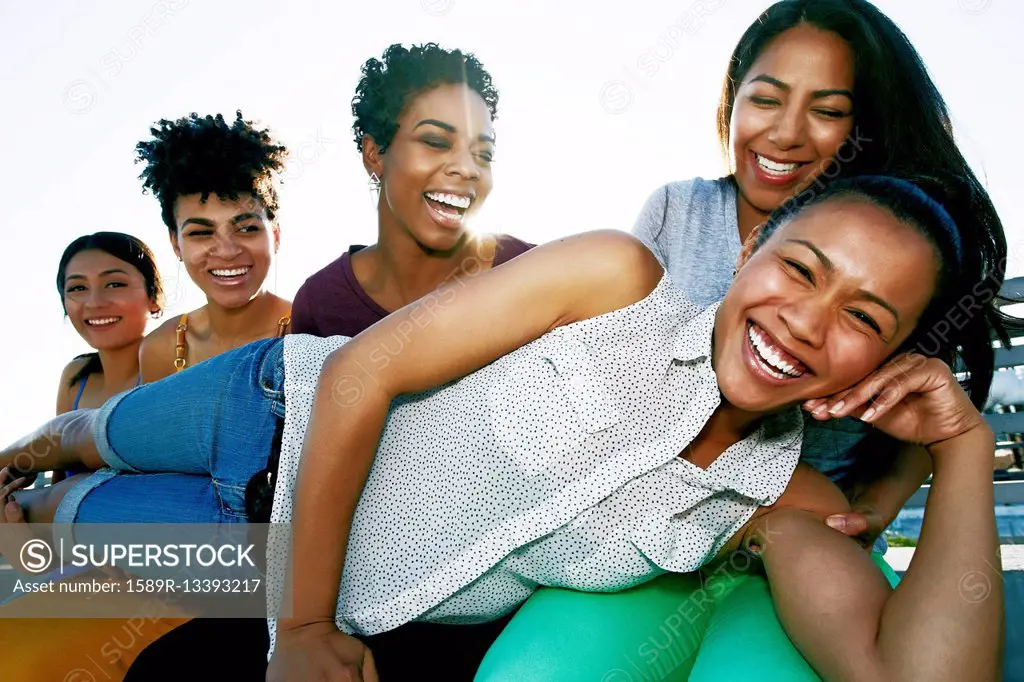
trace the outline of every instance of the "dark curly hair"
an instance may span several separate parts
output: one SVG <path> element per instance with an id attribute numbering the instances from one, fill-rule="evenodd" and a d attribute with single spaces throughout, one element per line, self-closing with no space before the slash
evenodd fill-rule
<path id="1" fill-rule="evenodd" d="M 174 215 L 174 203 L 178 196 L 200 193 L 204 202 L 212 193 L 224 200 L 237 200 L 241 193 L 250 193 L 262 201 L 269 219 L 273 220 L 279 207 L 274 175 L 282 170 L 288 152 L 286 147 L 277 143 L 266 130 L 258 130 L 237 111 L 235 120 L 229 125 L 221 114 L 201 117 L 194 113 L 174 121 L 162 119 L 151 130 L 154 139 L 136 144 L 136 163 L 143 162 L 147 165 L 139 177 L 143 182 L 143 192 L 152 191 L 160 202 L 163 221 L 173 234 L 177 231 Z"/>
<path id="2" fill-rule="evenodd" d="M 493 120 L 497 114 L 498 93 L 492 84 L 491 77 L 474 55 L 457 50 L 445 50 L 433 42 L 405 49 L 401 44 L 393 44 L 385 50 L 382 61 L 375 58 L 369 59 L 361 68 L 362 75 L 352 102 L 352 112 L 355 119 L 353 127 L 357 149 L 361 151 L 363 137 L 370 136 L 382 153 L 386 152 L 398 129 L 398 118 L 412 98 L 437 86 L 451 84 L 465 84 L 480 95 L 486 104 Z"/>

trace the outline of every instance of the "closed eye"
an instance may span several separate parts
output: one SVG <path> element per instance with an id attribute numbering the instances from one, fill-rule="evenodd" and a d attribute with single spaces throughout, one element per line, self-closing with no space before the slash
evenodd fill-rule
<path id="1" fill-rule="evenodd" d="M 797 272 L 809 282 L 813 284 L 814 280 L 813 273 L 806 267 L 797 261 L 789 259 L 784 260 L 791 268 Z"/>
<path id="2" fill-rule="evenodd" d="M 423 137 L 422 141 L 429 146 L 436 149 L 447 149 L 451 147 L 448 141 L 441 138 Z"/>
<path id="3" fill-rule="evenodd" d="M 850 314 L 855 318 L 872 328 L 876 333 L 881 334 L 881 328 L 873 318 L 859 310 L 849 310 Z"/>

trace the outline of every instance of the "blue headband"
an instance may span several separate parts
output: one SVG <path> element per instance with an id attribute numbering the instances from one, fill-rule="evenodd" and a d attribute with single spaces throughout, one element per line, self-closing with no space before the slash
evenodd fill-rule
<path id="1" fill-rule="evenodd" d="M 963 257 L 962 244 L 958 227 L 943 205 L 934 199 L 915 184 L 909 181 L 889 176 L 875 175 L 855 177 L 848 183 L 854 188 L 868 184 L 890 189 L 912 200 L 922 208 L 929 212 L 936 220 L 946 233 L 952 246 L 957 266 L 962 266 Z"/>

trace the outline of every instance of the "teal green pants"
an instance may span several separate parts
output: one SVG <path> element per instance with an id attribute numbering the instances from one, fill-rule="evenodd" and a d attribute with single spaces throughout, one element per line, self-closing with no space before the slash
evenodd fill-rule
<path id="1" fill-rule="evenodd" d="M 612 594 L 585 593 L 555 588 L 540 589 L 522 607 L 490 649 L 478 671 L 474 682 L 672 682 L 689 680 L 693 682 L 754 682 L 821 682 L 818 677 L 789 640 L 776 615 L 766 580 L 762 575 L 720 572 L 703 581 L 698 574 L 666 575 L 632 589 Z M 871 556 L 894 588 L 899 579 L 879 554 Z"/>

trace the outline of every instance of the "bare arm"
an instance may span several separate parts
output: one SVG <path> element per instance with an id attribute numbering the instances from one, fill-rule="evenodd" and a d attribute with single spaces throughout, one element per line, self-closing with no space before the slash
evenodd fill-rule
<path id="1" fill-rule="evenodd" d="M 780 508 L 758 518 L 748 529 L 745 541 L 759 545 L 780 619 L 801 652 L 826 680 L 999 680 L 1003 635 L 1003 600 L 991 475 L 995 437 L 948 369 L 939 360 L 910 356 L 898 359 L 835 401 L 844 400 L 837 417 L 856 413 L 895 438 L 924 445 L 931 459 L 934 475 L 921 534 L 910 568 L 894 591 L 855 543 L 821 524 L 818 516 L 798 508 Z"/>
<path id="2" fill-rule="evenodd" d="M 8 466 L 17 475 L 34 472 L 55 470 L 81 464 L 92 469 L 102 468 L 105 464 L 99 455 L 94 440 L 92 430 L 97 409 L 81 409 L 59 415 L 31 433 L 0 450 L 0 468 Z"/>
<path id="3" fill-rule="evenodd" d="M 833 515 L 829 520 L 829 524 L 835 524 L 835 519 L 842 519 L 841 525 L 832 525 L 848 536 L 857 537 L 865 546 L 872 547 L 875 541 L 895 518 L 906 503 L 925 481 L 932 472 L 931 458 L 925 449 L 912 443 L 897 443 L 896 451 L 890 468 L 880 477 L 854 490 L 850 498 L 852 512 Z M 865 453 L 865 456 L 878 456 L 874 453 Z"/>
<path id="4" fill-rule="evenodd" d="M 144 338 L 140 346 L 139 353 L 140 383 L 145 384 L 157 381 L 174 373 L 175 347 L 175 331 L 177 324 L 177 318 L 165 322 Z"/>
<path id="5" fill-rule="evenodd" d="M 792 640 L 825 680 L 998 680 L 1000 671 L 1003 603 L 991 479 L 992 433 L 981 426 L 975 431 L 932 448 L 936 471 L 927 506 L 924 526 L 911 566 L 894 592 L 865 554 L 854 543 L 822 525 L 818 516 L 801 510 L 781 509 L 762 516 L 747 536 L 759 545 L 778 614 Z"/>
<path id="6" fill-rule="evenodd" d="M 282 631 L 314 622 L 333 622 L 348 533 L 355 508 L 370 468 L 391 401 L 398 395 L 425 390 L 458 378 L 535 339 L 555 327 L 622 308 L 650 294 L 663 272 L 652 254 L 635 239 L 621 232 L 601 232 L 569 238 L 540 246 L 502 266 L 465 281 L 453 283 L 400 310 L 363 332 L 328 358 L 318 386 L 296 486 L 296 504 L 293 517 L 294 617 L 280 623 Z M 395 339 L 403 339 L 402 351 L 392 356 L 382 352 L 385 344 L 395 347 Z"/>

